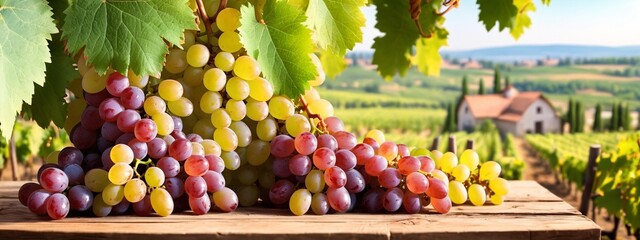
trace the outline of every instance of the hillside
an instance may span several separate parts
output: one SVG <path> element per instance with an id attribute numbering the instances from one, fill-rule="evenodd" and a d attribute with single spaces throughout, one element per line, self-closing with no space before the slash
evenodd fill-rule
<path id="1" fill-rule="evenodd" d="M 452 58 L 470 58 L 479 60 L 502 61 L 516 61 L 528 59 L 543 59 L 548 57 L 555 58 L 591 58 L 614 57 L 635 57 L 640 56 L 640 46 L 629 46 L 617 47 L 599 46 L 577 45 L 518 45 L 516 46 L 511 46 L 487 48 L 459 51 L 442 51 L 442 55 L 448 56 Z"/>

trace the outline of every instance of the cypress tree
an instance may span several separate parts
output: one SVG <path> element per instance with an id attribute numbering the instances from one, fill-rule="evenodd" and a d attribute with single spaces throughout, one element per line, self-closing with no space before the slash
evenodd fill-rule
<path id="1" fill-rule="evenodd" d="M 568 104 L 568 108 L 567 113 L 565 117 L 565 120 L 568 124 L 570 134 L 571 133 L 573 133 L 573 130 L 574 122 L 573 122 L 575 114 L 574 113 L 574 107 L 573 100 L 574 99 L 570 98 Z"/>
<path id="2" fill-rule="evenodd" d="M 616 103 L 614 103 L 612 107 L 610 123 L 609 128 L 610 131 L 617 131 L 618 129 L 618 108 Z"/>
<path id="3" fill-rule="evenodd" d="M 452 116 L 449 120 L 450 121 L 449 126 L 449 132 L 456 132 L 457 130 L 456 118 L 456 114 L 455 105 L 451 104 L 450 107 L 450 112 Z"/>
<path id="4" fill-rule="evenodd" d="M 594 117 L 594 123 L 592 128 L 593 132 L 602 132 L 603 130 L 603 125 L 601 117 L 602 111 L 602 106 L 599 102 L 596 106 Z"/>
<path id="5" fill-rule="evenodd" d="M 505 87 L 512 85 L 510 83 L 510 79 L 508 75 L 505 77 Z"/>
<path id="6" fill-rule="evenodd" d="M 626 104 L 624 108 L 623 115 L 621 118 L 623 119 L 623 123 L 622 128 L 626 131 L 632 130 L 631 129 L 631 118 L 630 113 L 629 104 Z"/>
<path id="7" fill-rule="evenodd" d="M 481 77 L 479 81 L 479 85 L 478 94 L 480 95 L 484 95 L 485 93 L 484 81 Z"/>
<path id="8" fill-rule="evenodd" d="M 618 129 L 623 129 L 625 124 L 624 109 L 624 104 L 622 101 L 618 106 Z"/>
<path id="9" fill-rule="evenodd" d="M 466 75 L 464 75 L 462 79 L 462 95 L 463 97 L 467 95 L 469 93 L 468 88 L 468 80 Z"/>
<path id="10" fill-rule="evenodd" d="M 493 92 L 496 93 L 500 92 L 502 89 L 501 82 L 501 78 L 499 69 L 496 67 L 494 70 L 494 83 L 493 88 L 494 86 Z"/>
<path id="11" fill-rule="evenodd" d="M 585 119 L 584 115 L 584 111 L 583 107 L 582 102 L 578 101 L 576 103 L 576 115 L 577 113 L 576 119 L 575 130 L 573 131 L 579 133 L 584 131 L 584 123 Z"/>
<path id="12" fill-rule="evenodd" d="M 442 132 L 448 132 L 451 127 L 450 126 L 452 115 L 451 107 L 451 103 L 448 103 L 446 108 L 447 112 L 445 119 L 443 129 L 442 127 Z"/>

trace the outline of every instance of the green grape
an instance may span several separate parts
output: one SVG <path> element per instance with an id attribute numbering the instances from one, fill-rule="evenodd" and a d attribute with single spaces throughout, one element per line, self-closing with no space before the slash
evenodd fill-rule
<path id="1" fill-rule="evenodd" d="M 474 151 L 474 150 L 468 149 L 464 151 L 463 152 L 460 157 L 460 164 L 466 165 L 468 167 L 470 171 L 473 171 L 477 169 L 478 165 L 480 162 L 478 154 Z"/>
<path id="2" fill-rule="evenodd" d="M 182 97 L 175 101 L 169 101 L 167 105 L 170 112 L 176 116 L 182 117 L 186 117 L 192 114 L 194 109 L 193 103 L 187 98 L 183 97 Z"/>
<path id="3" fill-rule="evenodd" d="M 233 73 L 237 76 L 245 80 L 250 81 L 255 79 L 259 76 L 261 71 L 258 64 L 256 60 L 249 56 L 242 56 L 237 58 L 234 66 Z"/>
<path id="4" fill-rule="evenodd" d="M 297 136 L 301 133 L 306 132 L 310 132 L 311 130 L 311 126 L 307 118 L 304 116 L 300 114 L 294 114 L 292 115 L 286 119 L 285 124 L 287 132 L 292 136 Z"/>
<path id="5" fill-rule="evenodd" d="M 214 127 L 218 129 L 223 128 L 229 127 L 232 121 L 226 109 L 218 108 L 211 113 L 211 122 Z"/>
<path id="6" fill-rule="evenodd" d="M 484 189 L 481 185 L 477 184 L 473 184 L 469 187 L 468 192 L 468 197 L 472 204 L 476 206 L 483 206 L 486 201 L 486 193 Z"/>
<path id="7" fill-rule="evenodd" d="M 235 121 L 240 121 L 245 118 L 247 111 L 245 103 L 241 100 L 235 100 L 231 99 L 227 101 L 225 108 L 227 111 L 231 119 Z"/>
<path id="8" fill-rule="evenodd" d="M 238 147 L 247 147 L 251 142 L 252 137 L 251 133 L 251 129 L 245 123 L 241 121 L 235 121 L 230 124 L 229 128 L 236 134 L 238 141 Z"/>
<path id="9" fill-rule="evenodd" d="M 132 179 L 134 172 L 133 168 L 126 163 L 120 162 L 115 164 L 109 169 L 108 176 L 110 182 L 115 185 L 123 185 Z"/>
<path id="10" fill-rule="evenodd" d="M 240 166 L 241 165 L 241 161 L 239 155 L 234 151 L 222 151 L 221 155 L 219 156 L 223 159 L 225 166 L 225 168 L 234 171 L 232 170 L 237 170 Z M 226 176 L 225 179 L 227 179 Z"/>
<path id="11" fill-rule="evenodd" d="M 121 162 L 126 164 L 130 164 L 134 159 L 134 155 L 133 151 L 128 145 L 124 144 L 117 144 L 111 148 L 110 155 L 111 160 L 115 163 L 119 163 Z"/>
<path id="12" fill-rule="evenodd" d="M 444 155 L 441 151 L 437 150 L 432 150 L 431 152 L 431 156 L 434 161 L 436 164 L 436 166 L 440 165 L 438 163 L 440 159 Z"/>
<path id="13" fill-rule="evenodd" d="M 217 142 L 220 146 L 223 151 L 232 151 L 236 149 L 238 145 L 238 138 L 234 131 L 227 127 L 222 127 L 224 128 L 217 128 L 214 132 L 214 138 L 213 140 Z"/>
<path id="14" fill-rule="evenodd" d="M 247 162 L 247 154 L 246 147 L 239 147 L 233 152 L 236 152 L 240 160 L 240 166 L 245 166 Z"/>
<path id="15" fill-rule="evenodd" d="M 366 133 L 365 138 L 371 138 L 375 140 L 378 144 L 382 144 L 382 143 L 386 142 L 385 136 L 383 132 L 374 128 Z"/>
<path id="16" fill-rule="evenodd" d="M 334 110 L 332 104 L 328 101 L 324 99 L 319 99 L 317 100 L 309 103 L 308 108 L 311 113 L 318 114 L 322 119 L 330 117 L 334 115 Z"/>
<path id="17" fill-rule="evenodd" d="M 247 101 L 246 106 L 246 114 L 249 119 L 256 121 L 260 121 L 265 119 L 267 118 L 269 114 L 269 110 L 267 102 L 254 100 L 250 97 Z"/>
<path id="18" fill-rule="evenodd" d="M 134 86 L 139 88 L 143 88 L 146 87 L 149 81 L 149 76 L 147 75 L 139 76 L 136 74 L 131 70 L 129 70 L 127 76 L 128 77 L 130 86 Z"/>
<path id="19" fill-rule="evenodd" d="M 250 87 L 249 94 L 250 97 L 258 101 L 265 101 L 265 102 L 272 98 L 274 92 L 273 87 L 271 83 L 265 79 L 260 77 L 258 77 L 253 80 L 248 82 Z"/>
<path id="20" fill-rule="evenodd" d="M 489 182 L 489 187 L 495 194 L 503 196 L 508 194 L 510 188 L 509 186 L 509 182 L 503 178 L 497 177 L 492 179 Z"/>
<path id="21" fill-rule="evenodd" d="M 495 205 L 499 205 L 503 204 L 504 200 L 505 197 L 503 195 L 499 195 L 495 194 L 490 197 L 490 202 Z"/>
<path id="22" fill-rule="evenodd" d="M 446 184 L 450 183 L 449 182 L 449 179 L 447 175 L 447 174 L 440 170 L 436 170 L 438 169 L 431 171 L 432 176 L 440 180 L 441 180 Z"/>
<path id="23" fill-rule="evenodd" d="M 204 138 L 212 138 L 215 128 L 212 124 L 210 119 L 201 119 L 197 121 L 192 129 L 192 132 L 197 134 L 203 137 Z"/>
<path id="24" fill-rule="evenodd" d="M 195 44 L 190 47 L 189 47 L 187 51 L 186 56 L 187 63 L 193 67 L 195 67 L 199 68 L 205 66 L 208 61 L 210 57 L 210 53 L 206 46 L 205 46 L 201 44 Z"/>
<path id="25" fill-rule="evenodd" d="M 450 152 L 446 152 L 436 163 L 436 167 L 440 169 L 444 172 L 447 173 L 451 173 L 454 167 L 458 165 L 458 159 L 457 157 L 454 153 Z"/>
<path id="26" fill-rule="evenodd" d="M 184 71 L 183 76 L 183 80 L 186 85 L 192 87 L 197 87 L 203 84 L 204 69 L 200 68 L 192 67 L 190 66 Z"/>
<path id="27" fill-rule="evenodd" d="M 144 102 L 144 111 L 149 115 L 154 115 L 160 113 L 165 113 L 166 111 L 166 104 L 163 99 L 157 96 L 148 96 Z"/>
<path id="28" fill-rule="evenodd" d="M 305 91 L 305 93 L 303 97 L 306 101 L 308 103 L 315 101 L 321 98 L 318 92 L 315 88 L 311 87 L 310 88 L 310 89 Z"/>
<path id="29" fill-rule="evenodd" d="M 325 184 L 324 174 L 321 170 L 314 169 L 309 172 L 305 178 L 305 186 L 309 191 L 313 193 L 317 193 L 322 192 L 323 188 L 324 190 Z"/>
<path id="30" fill-rule="evenodd" d="M 228 72 L 232 70 L 234 65 L 235 59 L 232 53 L 226 52 L 220 52 L 215 56 L 214 61 L 215 66 L 223 71 Z"/>
<path id="31" fill-rule="evenodd" d="M 501 167 L 497 162 L 493 161 L 488 161 L 484 163 L 483 163 L 480 168 L 480 179 L 481 181 L 494 179 L 495 178 L 499 176 L 501 171 Z"/>
<path id="32" fill-rule="evenodd" d="M 232 99 L 241 101 L 242 100 L 246 99 L 249 95 L 249 89 L 250 91 L 249 85 L 246 81 L 238 77 L 233 77 L 227 82 L 226 87 L 227 94 L 232 98 Z"/>
<path id="33" fill-rule="evenodd" d="M 202 141 L 201 144 L 203 147 L 206 156 L 207 155 L 215 155 L 219 157 L 221 154 L 221 149 L 218 143 L 213 140 L 209 139 L 206 139 Z"/>
<path id="34" fill-rule="evenodd" d="M 219 68 L 212 68 L 207 70 L 206 70 L 203 76 L 203 82 L 205 86 L 209 91 L 213 91 L 217 92 L 221 91 L 224 87 L 226 83 L 227 79 L 227 77 L 223 70 Z M 215 58 L 217 62 L 217 60 L 220 55 L 219 53 Z"/>
<path id="35" fill-rule="evenodd" d="M 315 54 L 311 53 L 309 55 L 312 61 L 312 62 L 315 66 L 318 74 L 315 78 L 315 79 L 309 81 L 309 85 L 313 87 L 316 87 L 321 85 L 325 82 L 326 77 L 325 73 L 322 67 L 322 64 L 320 60 Z"/>
<path id="36" fill-rule="evenodd" d="M 275 182 L 276 177 L 271 170 L 267 171 L 263 171 L 259 177 L 258 182 L 263 189 L 270 189 Z"/>
<path id="37" fill-rule="evenodd" d="M 196 142 L 192 142 L 192 155 L 194 155 L 205 156 L 204 147 L 200 143 Z"/>
<path id="38" fill-rule="evenodd" d="M 454 177 L 456 181 L 464 182 L 465 181 L 469 178 L 470 174 L 470 172 L 469 168 L 465 165 L 464 165 L 460 164 L 462 165 L 457 165 L 457 166 L 453 168 L 451 175 Z"/>
<path id="39" fill-rule="evenodd" d="M 215 20 L 216 20 L 217 27 L 222 31 L 225 32 L 232 32 L 236 30 L 240 25 L 240 13 L 237 9 L 231 8 L 226 8 L 221 11 L 218 14 Z"/>
<path id="40" fill-rule="evenodd" d="M 271 115 L 275 118 L 279 120 L 285 120 L 290 116 L 294 114 L 295 108 L 294 104 L 293 103 L 289 98 L 282 96 L 274 96 L 269 102 L 269 111 Z"/>
<path id="41" fill-rule="evenodd" d="M 163 184 L 165 180 L 165 176 L 163 171 L 160 168 L 156 167 L 149 167 L 145 173 L 144 177 L 147 184 L 151 187 L 159 187 Z"/>
<path id="42" fill-rule="evenodd" d="M 152 120 L 156 123 L 157 127 L 157 134 L 160 135 L 164 135 L 162 136 L 169 135 L 174 129 L 174 122 L 172 117 L 168 114 L 163 112 L 164 113 L 158 113 L 154 115 L 152 115 Z"/>
<path id="43" fill-rule="evenodd" d="M 422 147 L 418 147 L 413 149 L 412 149 L 410 153 L 411 156 L 430 156 L 431 154 L 431 152 L 427 149 Z"/>
<path id="44" fill-rule="evenodd" d="M 182 45 L 183 49 L 187 49 L 191 46 L 195 44 L 196 40 L 195 32 L 190 30 L 188 30 L 184 32 L 184 42 Z M 190 1 L 191 6 L 192 5 L 196 5 L 195 4 L 195 1 Z M 196 10 L 193 11 L 196 11 L 197 9 L 197 4 L 196 6 Z M 192 7 L 193 9 L 193 6 Z"/>
<path id="45" fill-rule="evenodd" d="M 96 168 L 88 171 L 85 175 L 84 182 L 86 187 L 93 192 L 102 192 L 105 187 L 110 184 L 110 181 L 108 177 L 108 173 L 107 171 L 103 169 Z"/>
<path id="46" fill-rule="evenodd" d="M 176 101 L 182 97 L 184 92 L 184 88 L 183 87 L 178 81 L 170 79 L 166 79 L 161 81 L 158 87 L 158 92 L 160 97 L 166 101 L 170 102 L 172 101 Z"/>
<path id="47" fill-rule="evenodd" d="M 218 40 L 218 44 L 221 50 L 225 52 L 235 53 L 235 52 L 239 51 L 243 47 L 240 41 L 240 38 L 238 33 L 234 32 L 223 32 L 220 36 Z"/>
<path id="48" fill-rule="evenodd" d="M 257 186 L 253 185 L 244 185 L 239 187 L 236 191 L 239 203 L 240 206 L 247 207 L 253 206 L 257 203 L 260 196 L 260 190 Z"/>
<path id="49" fill-rule="evenodd" d="M 124 196 L 126 200 L 132 203 L 135 203 L 140 201 L 145 197 L 147 189 L 145 182 L 141 180 L 136 178 L 129 181 L 125 184 L 124 189 Z"/>
<path id="50" fill-rule="evenodd" d="M 456 181 L 452 181 L 448 183 L 449 190 L 448 195 L 453 203 L 458 204 L 462 204 L 466 202 L 467 200 L 467 190 L 464 185 L 460 182 Z"/>
<path id="51" fill-rule="evenodd" d="M 152 207 L 155 212 L 159 215 L 164 217 L 168 216 L 173 212 L 174 204 L 170 194 L 166 190 L 162 188 L 155 188 L 151 193 L 150 198 Z"/>
<path id="52" fill-rule="evenodd" d="M 241 184 L 246 185 L 254 184 L 258 179 L 259 177 L 259 170 L 254 167 L 250 165 L 243 165 L 235 172 L 236 174 L 236 178 Z"/>
<path id="53" fill-rule="evenodd" d="M 305 214 L 309 209 L 311 205 L 312 198 L 312 194 L 308 190 L 303 188 L 304 189 L 299 189 L 294 192 L 291 197 L 289 201 L 289 207 L 291 211 L 294 215 L 300 216 Z"/>
<path id="54" fill-rule="evenodd" d="M 270 153 L 270 145 L 268 142 L 259 140 L 253 140 L 247 147 L 247 152 L 252 153 L 247 156 L 247 161 L 250 165 L 257 166 L 261 165 L 266 162 L 269 157 Z"/>
<path id="55" fill-rule="evenodd" d="M 99 217 L 103 217 L 108 216 L 112 209 L 112 206 L 111 206 L 107 204 L 103 201 L 102 194 L 97 194 L 94 198 L 92 206 L 92 211 L 95 215 Z"/>
<path id="56" fill-rule="evenodd" d="M 85 92 L 94 94 L 99 92 L 106 88 L 106 78 L 98 75 L 94 68 L 89 68 L 85 74 L 82 79 L 82 88 Z"/>
<path id="57" fill-rule="evenodd" d="M 208 91 L 201 97 L 200 102 L 200 108 L 204 113 L 208 113 L 210 114 L 215 110 L 220 108 L 222 104 L 223 99 L 219 92 L 212 91 Z"/>
<path id="58" fill-rule="evenodd" d="M 110 184 L 103 189 L 102 194 L 102 199 L 104 203 L 108 205 L 113 206 L 119 203 L 123 200 L 124 196 L 124 187 L 120 185 Z"/>
<path id="59" fill-rule="evenodd" d="M 267 118 L 263 120 L 258 122 L 256 128 L 256 134 L 258 138 L 264 141 L 270 141 L 276 136 L 278 129 L 278 125 L 277 121 L 273 118 L 271 117 L 267 117 Z"/>
<path id="60" fill-rule="evenodd" d="M 186 52 L 180 49 L 175 48 L 171 50 L 170 50 L 167 56 L 166 55 L 165 65 L 164 69 L 168 72 L 173 74 L 177 74 L 183 72 L 188 66 L 186 59 Z"/>

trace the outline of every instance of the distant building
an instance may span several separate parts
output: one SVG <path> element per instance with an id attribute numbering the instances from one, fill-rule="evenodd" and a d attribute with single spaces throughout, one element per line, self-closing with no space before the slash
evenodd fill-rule
<path id="1" fill-rule="evenodd" d="M 469 60 L 469 61 L 461 63 L 461 68 L 466 69 L 482 69 L 482 64 L 480 62 L 473 60 Z"/>
<path id="2" fill-rule="evenodd" d="M 497 94 L 473 95 L 466 95 L 457 108 L 458 124 L 458 130 L 468 130 L 473 129 L 484 121 L 489 120 L 493 121 L 502 134 L 511 133 L 517 136 L 521 136 L 527 133 L 545 133 L 560 132 L 561 128 L 561 119 L 556 113 L 551 103 L 543 96 L 541 92 L 520 92 L 510 84 L 501 92 Z"/>

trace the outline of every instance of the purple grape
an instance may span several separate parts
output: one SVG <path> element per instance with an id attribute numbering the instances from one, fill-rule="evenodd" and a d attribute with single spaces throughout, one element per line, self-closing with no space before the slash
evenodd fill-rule
<path id="1" fill-rule="evenodd" d="M 206 194 L 207 190 L 207 186 L 206 182 L 202 177 L 196 176 L 188 176 L 184 184 L 184 188 L 186 193 L 191 197 L 201 197 Z"/>
<path id="2" fill-rule="evenodd" d="M 355 156 L 357 161 L 357 165 L 364 165 L 366 161 L 375 155 L 374 149 L 369 145 L 364 143 L 361 143 L 356 145 L 352 150 L 351 148 L 352 154 L 353 152 Z"/>
<path id="3" fill-rule="evenodd" d="M 317 143 L 317 139 L 314 135 L 309 132 L 305 132 L 301 133 L 297 136 L 296 137 L 294 141 L 295 150 L 300 154 L 305 155 L 309 155 L 313 153 L 317 148 L 318 144 Z"/>
<path id="4" fill-rule="evenodd" d="M 50 192 L 55 193 L 63 192 L 69 185 L 69 180 L 67 176 L 63 170 L 57 168 L 49 167 L 51 168 L 44 169 L 40 175 L 38 179 L 40 184 L 42 188 Z"/>
<path id="5" fill-rule="evenodd" d="M 380 146 L 378 142 L 372 138 L 365 138 L 363 141 L 363 143 L 368 145 L 373 148 L 374 152 L 377 152 Z"/>
<path id="6" fill-rule="evenodd" d="M 105 122 L 102 126 L 101 131 L 101 135 L 104 139 L 110 141 L 110 142 L 114 142 L 124 133 L 117 127 L 116 123 L 112 122 Z"/>
<path id="7" fill-rule="evenodd" d="M 127 145 L 131 148 L 134 154 L 134 158 L 139 159 L 144 159 L 147 155 L 148 152 L 147 143 L 139 141 L 139 140 L 135 138 L 131 140 L 130 140 Z"/>
<path id="8" fill-rule="evenodd" d="M 70 205 L 71 210 L 80 211 L 84 211 L 89 209 L 93 205 L 93 201 L 94 197 L 92 193 L 86 186 L 82 185 L 76 185 L 70 189 L 68 193 L 68 197 Z"/>
<path id="9" fill-rule="evenodd" d="M 343 187 L 339 187 L 341 188 L 329 188 L 327 191 L 327 198 L 331 208 L 338 212 L 346 212 L 351 205 L 351 198 L 349 192 Z"/>
<path id="10" fill-rule="evenodd" d="M 399 159 L 398 162 L 397 166 L 399 171 L 404 175 L 408 175 L 419 170 L 420 170 L 421 166 L 420 160 L 414 157 L 410 156 L 406 156 Z"/>
<path id="11" fill-rule="evenodd" d="M 420 170 L 424 172 L 432 172 L 435 168 L 435 161 L 431 158 L 427 156 L 421 156 L 416 158 L 421 162 L 421 166 Z"/>
<path id="12" fill-rule="evenodd" d="M 72 131 L 71 137 L 71 141 L 75 146 L 77 148 L 81 150 L 86 150 L 92 148 L 96 143 L 97 139 L 97 135 L 96 131 L 92 130 L 85 129 L 85 128 L 78 124 Z"/>
<path id="13" fill-rule="evenodd" d="M 164 185 L 169 193 L 173 199 L 177 199 L 178 198 L 184 194 L 185 190 L 184 182 L 179 178 L 175 177 L 169 177 L 165 179 Z"/>
<path id="14" fill-rule="evenodd" d="M 109 98 L 114 97 L 105 89 L 95 94 L 93 94 L 84 92 L 84 98 L 85 100 L 89 105 L 97 108 L 103 101 Z"/>
<path id="15" fill-rule="evenodd" d="M 102 166 L 101 155 L 100 155 L 96 153 L 88 153 L 84 158 L 82 165 L 83 170 L 86 172 L 92 169 L 97 168 L 101 168 Z"/>
<path id="16" fill-rule="evenodd" d="M 294 175 L 298 176 L 302 176 L 307 175 L 310 171 L 312 167 L 312 163 L 310 158 L 308 156 L 299 154 L 294 156 L 290 159 L 288 163 L 290 172 Z"/>
<path id="17" fill-rule="evenodd" d="M 78 165 L 82 164 L 84 156 L 82 152 L 78 149 L 74 147 L 66 147 L 62 149 L 58 155 L 58 165 L 63 168 L 71 164 L 78 164 Z"/>
<path id="18" fill-rule="evenodd" d="M 141 118 L 140 114 L 136 111 L 135 110 L 127 109 L 120 113 L 116 122 L 118 129 L 126 133 L 133 133 L 135 128 L 135 125 Z"/>
<path id="19" fill-rule="evenodd" d="M 384 194 L 384 190 L 377 188 L 375 188 L 368 191 L 367 191 L 363 197 L 363 201 L 362 206 L 364 211 L 367 212 L 372 213 L 381 211 L 383 208 L 382 202 L 382 198 Z"/>
<path id="20" fill-rule="evenodd" d="M 201 177 L 204 179 L 207 184 L 207 191 L 212 193 L 216 192 L 225 187 L 226 182 L 225 179 L 221 173 L 220 175 L 220 173 L 210 170 Z"/>
<path id="21" fill-rule="evenodd" d="M 127 144 L 133 139 L 135 139 L 135 137 L 134 133 L 126 133 L 122 135 L 115 141 L 115 144 Z"/>
<path id="22" fill-rule="evenodd" d="M 270 147 L 270 151 L 272 155 L 278 158 L 282 158 L 290 156 L 294 151 L 295 149 L 294 143 L 294 139 L 287 135 L 279 135 L 275 137 L 271 140 Z"/>
<path id="23" fill-rule="evenodd" d="M 295 190 L 295 188 L 294 184 L 287 180 L 283 179 L 282 179 L 273 184 L 269 192 L 269 198 L 271 202 L 272 203 L 276 205 L 281 205 L 287 203 Z"/>
<path id="24" fill-rule="evenodd" d="M 110 152 L 111 148 L 109 148 L 103 152 L 101 156 L 101 160 L 103 168 L 103 169 L 108 171 L 115 163 L 112 160 L 110 156 Z"/>
<path id="25" fill-rule="evenodd" d="M 34 191 L 29 197 L 27 201 L 27 206 L 31 212 L 36 214 L 38 215 L 42 215 L 47 214 L 47 210 L 46 203 L 49 196 L 51 195 L 47 190 L 43 189 L 39 189 L 39 190 Z"/>
<path id="26" fill-rule="evenodd" d="M 345 149 L 350 150 L 357 145 L 357 141 L 356 137 L 352 134 L 348 132 L 344 131 L 339 131 L 332 134 L 336 139 L 338 144 L 338 148 L 341 149 Z"/>
<path id="27" fill-rule="evenodd" d="M 171 116 L 174 122 L 174 130 L 181 131 L 183 130 L 183 122 L 181 118 L 175 116 Z"/>
<path id="28" fill-rule="evenodd" d="M 185 139 L 176 139 L 169 147 L 168 149 L 169 155 L 179 161 L 185 161 L 192 153 L 192 146 L 191 142 Z"/>
<path id="29" fill-rule="evenodd" d="M 112 207 L 110 215 L 122 215 L 126 213 L 129 209 L 131 205 L 131 203 L 124 198 L 123 199 L 123 200 L 117 204 L 113 206 Z"/>
<path id="30" fill-rule="evenodd" d="M 318 215 L 323 215 L 327 214 L 331 207 L 330 206 L 327 199 L 326 195 L 323 193 L 317 193 L 313 195 L 312 201 L 311 208 L 314 213 Z"/>
<path id="31" fill-rule="evenodd" d="M 148 142 L 156 138 L 157 134 L 157 126 L 153 120 L 149 119 L 140 119 L 135 125 L 134 131 L 135 137 L 139 140 L 143 142 Z"/>
<path id="32" fill-rule="evenodd" d="M 281 158 L 277 158 L 273 160 L 272 165 L 272 170 L 275 176 L 282 178 L 285 178 L 291 176 L 292 174 L 289 168 L 289 159 Z"/>
<path id="33" fill-rule="evenodd" d="M 199 143 L 203 141 L 203 138 L 199 135 L 195 133 L 191 133 L 187 135 L 186 136 L 186 137 L 189 141 L 194 142 L 195 142 Z"/>
<path id="34" fill-rule="evenodd" d="M 416 194 L 409 191 L 405 191 L 404 194 L 402 201 L 403 202 L 403 206 L 406 212 L 412 214 L 419 213 L 422 208 L 420 197 Z"/>
<path id="35" fill-rule="evenodd" d="M 170 178 L 175 177 L 180 173 L 181 167 L 179 162 L 173 158 L 171 157 L 162 157 L 156 164 L 156 166 L 162 170 L 167 178 Z"/>
<path id="36" fill-rule="evenodd" d="M 40 178 L 41 175 L 44 170 L 51 167 L 61 169 L 59 165 L 52 163 L 45 163 L 39 168 L 37 173 L 36 178 Z"/>
<path id="37" fill-rule="evenodd" d="M 395 212 L 399 210 L 402 205 L 403 193 L 398 187 L 389 189 L 384 193 L 383 198 L 382 205 L 383 203 L 383 208 L 389 212 Z"/>
<path id="38" fill-rule="evenodd" d="M 108 148 L 114 146 L 114 142 L 109 141 L 103 138 L 104 137 L 99 137 L 97 140 L 96 144 L 98 151 L 99 152 L 103 152 Z"/>
<path id="39" fill-rule="evenodd" d="M 205 195 L 199 198 L 189 197 L 189 205 L 194 214 L 199 215 L 203 215 L 207 213 L 211 208 L 211 200 L 209 196 Z"/>
<path id="40" fill-rule="evenodd" d="M 170 135 L 176 139 L 187 139 L 185 133 L 181 131 L 177 130 L 173 130 L 175 131 L 172 131 Z"/>
<path id="41" fill-rule="evenodd" d="M 99 114 L 100 118 L 108 122 L 113 122 L 117 121 L 118 116 L 121 112 L 125 110 L 124 108 L 117 98 L 109 98 L 102 102 L 99 107 Z"/>
<path id="42" fill-rule="evenodd" d="M 154 138 L 154 139 L 147 143 L 148 153 L 149 157 L 153 158 L 154 159 L 159 159 L 167 155 L 167 144 L 163 139 L 159 138 Z"/>
<path id="43" fill-rule="evenodd" d="M 64 172 L 68 178 L 68 182 L 69 186 L 72 186 L 84 184 L 84 181 L 85 173 L 83 169 L 80 165 L 76 164 L 73 164 L 69 165 L 64 168 Z"/>
<path id="44" fill-rule="evenodd" d="M 107 77 L 105 89 L 112 95 L 116 97 L 120 97 L 125 89 L 129 87 L 129 82 L 128 78 L 117 72 L 113 72 L 115 73 L 112 73 Z"/>
<path id="45" fill-rule="evenodd" d="M 52 219 L 57 220 L 61 219 L 67 216 L 69 212 L 70 208 L 69 200 L 68 200 L 66 196 L 60 193 L 55 193 L 53 194 L 47 198 L 46 203 L 46 209 L 48 214 Z"/>
<path id="46" fill-rule="evenodd" d="M 137 87 L 129 87 L 125 89 L 124 89 L 121 96 L 121 101 L 124 108 L 129 109 L 140 109 L 143 105 L 145 98 L 144 92 L 139 88 Z"/>
<path id="47" fill-rule="evenodd" d="M 29 197 L 33 192 L 42 188 L 39 184 L 31 182 L 22 185 L 19 190 L 18 193 L 19 200 L 22 205 L 27 206 L 27 202 L 29 198 Z"/>
<path id="48" fill-rule="evenodd" d="M 328 134 L 322 134 L 317 137 L 318 147 L 319 148 L 325 147 L 330 149 L 334 151 L 338 149 L 338 145 L 337 141 L 332 135 Z"/>
<path id="49" fill-rule="evenodd" d="M 88 106 L 83 112 L 81 116 L 80 123 L 84 128 L 91 130 L 99 130 L 104 122 L 104 120 L 100 118 L 99 111 L 100 110 L 96 107 L 92 106 Z"/>
<path id="50" fill-rule="evenodd" d="M 353 169 L 356 165 L 357 163 L 357 159 L 355 155 L 350 151 L 345 149 L 341 149 L 335 152 L 336 159 L 336 161 L 335 165 L 345 170 Z"/>
<path id="51" fill-rule="evenodd" d="M 205 157 L 209 163 L 209 170 L 216 171 L 214 172 L 222 173 L 225 168 L 224 162 L 223 159 L 215 155 L 213 155 L 209 154 L 211 155 L 206 155 Z"/>
<path id="52" fill-rule="evenodd" d="M 392 188 L 396 187 L 401 183 L 402 177 L 402 176 L 399 170 L 395 168 L 389 168 L 385 169 L 380 173 L 378 177 L 378 181 L 381 186 L 385 188 Z"/>
<path id="53" fill-rule="evenodd" d="M 324 119 L 324 121 L 330 134 L 341 131 L 344 131 L 345 129 L 344 123 L 338 118 L 334 116 L 330 117 L 328 117 Z"/>
<path id="54" fill-rule="evenodd" d="M 363 191 L 365 187 L 365 183 L 364 176 L 358 171 L 354 169 L 351 169 L 346 171 L 347 182 L 346 183 L 345 188 L 351 193 L 359 193 Z"/>
<path id="55" fill-rule="evenodd" d="M 132 209 L 133 207 L 134 213 L 138 216 L 148 216 L 152 214 L 153 210 L 151 204 L 150 197 L 151 196 L 147 195 L 140 201 L 132 204 Z"/>

